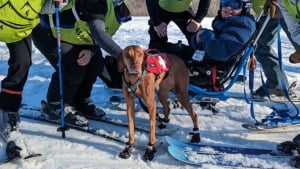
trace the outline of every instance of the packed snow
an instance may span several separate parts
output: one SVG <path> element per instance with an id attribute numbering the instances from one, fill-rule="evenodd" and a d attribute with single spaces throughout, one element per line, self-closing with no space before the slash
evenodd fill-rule
<path id="1" fill-rule="evenodd" d="M 108 139 L 71 129 L 66 132 L 66 138 L 62 138 L 61 132 L 57 132 L 58 125 L 33 120 L 24 118 L 21 118 L 20 130 L 26 143 L 31 150 L 38 153 L 42 153 L 42 157 L 21 161 L 23 162 L 1 164 L 0 168 L 45 169 L 113 169 L 128 168 L 135 169 L 158 168 L 162 169 L 197 168 L 201 166 L 188 165 L 178 161 L 169 155 L 167 149 L 168 145 L 162 136 L 157 136 L 157 152 L 153 161 L 145 163 L 142 159 L 145 149 L 135 148 L 130 159 L 122 159 L 117 156 L 123 150 L 125 145 Z M 299 133 L 299 127 L 287 129 L 280 132 L 258 133 L 252 132 L 241 127 L 241 124 L 246 123 L 254 124 L 256 122 L 251 118 L 250 111 L 250 105 L 243 99 L 235 99 L 231 98 L 225 101 L 221 101 L 216 105 L 220 111 L 217 115 L 212 115 L 210 111 L 206 110 L 202 110 L 200 106 L 193 104 L 195 111 L 199 114 L 199 118 L 201 137 L 201 142 L 207 144 L 254 148 L 275 149 L 277 144 L 284 141 L 290 140 Z M 27 104 L 34 107 L 39 107 L 41 100 L 45 99 L 51 75 L 54 70 L 44 56 L 33 46 L 32 64 L 27 82 L 23 93 L 23 103 Z M 137 44 L 146 49 L 149 40 L 148 31 L 147 17 L 133 17 L 133 20 L 122 25 L 118 32 L 112 37 L 123 47 L 132 44 Z M 123 110 L 117 110 L 110 104 L 109 99 L 111 95 L 121 95 L 120 92 L 113 91 L 106 89 L 102 81 L 98 79 L 93 88 L 92 98 L 96 105 L 106 111 L 107 115 L 125 122 L 127 121 L 126 112 Z M 268 156 L 244 156 L 240 154 L 224 156 L 223 159 L 236 163 L 251 164 L 255 167 L 262 168 L 274 168 L 278 169 L 289 168 L 289 158 L 279 158 Z M 188 134 L 192 129 L 193 126 L 191 120 L 186 111 L 179 109 L 173 109 L 171 113 L 170 125 L 181 128 L 171 136 L 187 142 L 189 138 Z M 290 83 L 294 81 L 299 81 L 300 75 L 299 65 L 289 63 L 288 58 L 294 50 L 283 31 L 281 33 L 283 60 L 283 68 L 287 74 Z M 112 132 L 117 135 L 121 135 L 126 139 L 128 132 L 127 128 L 95 121 L 91 121 L 90 126 L 97 128 L 101 128 L 106 131 Z M 9 54 L 7 49 L 4 43 L 0 43 L 0 80 L 4 79 L 7 73 Z M 181 39 L 186 44 L 184 37 L 179 30 L 174 24 L 170 24 L 168 28 L 169 41 L 176 42 Z M 259 103 L 254 103 L 254 109 L 258 120 L 264 117 L 273 110 L 263 104 Z M 148 142 L 148 133 L 137 131 L 135 133 L 136 139 L 135 143 L 136 147 L 146 146 Z M 148 114 L 137 108 L 135 115 L 137 122 L 148 124 Z M 259 65 L 255 72 L 255 88 L 258 88 L 261 84 L 260 70 Z M 244 87 L 244 83 L 236 83 L 231 89 L 231 91 L 243 93 Z M 0 159 L 5 160 L 5 144 L 1 139 L 0 144 Z M 211 28 L 211 22 L 213 18 L 205 18 L 201 25 L 206 28 Z M 193 160 L 201 160 L 211 158 L 208 156 L 195 156 Z M 224 168 L 221 166 L 207 165 L 203 165 L 202 168 Z M 22 110 L 20 113 L 32 113 L 34 112 Z M 248 88 L 248 82 L 244 88 Z M 276 43 L 274 47 L 277 52 Z"/>

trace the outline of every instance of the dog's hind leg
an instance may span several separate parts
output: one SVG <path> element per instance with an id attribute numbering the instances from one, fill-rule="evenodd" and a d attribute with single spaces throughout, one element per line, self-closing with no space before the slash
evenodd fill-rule
<path id="1" fill-rule="evenodd" d="M 181 90 L 178 90 L 176 91 L 177 97 L 179 101 L 189 114 L 193 122 L 194 128 L 193 126 L 193 131 L 188 134 L 192 135 L 191 142 L 192 143 L 196 143 L 200 142 L 200 134 L 199 130 L 198 117 L 194 110 L 193 109 L 189 99 L 188 96 L 187 92 L 185 92 Z"/>
<path id="2" fill-rule="evenodd" d="M 168 95 L 169 90 L 159 90 L 158 95 L 157 93 L 160 103 L 161 103 L 163 107 L 163 112 L 164 116 L 162 119 L 159 115 L 158 118 L 158 122 L 161 123 L 157 126 L 161 129 L 166 128 L 166 126 L 170 119 L 169 118 L 170 113 L 170 109 L 167 101 Z"/>

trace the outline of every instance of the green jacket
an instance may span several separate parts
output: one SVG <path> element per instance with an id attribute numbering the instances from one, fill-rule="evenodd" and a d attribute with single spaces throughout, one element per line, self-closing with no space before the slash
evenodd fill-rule
<path id="1" fill-rule="evenodd" d="M 288 12 L 292 17 L 299 22 L 300 22 L 299 14 L 300 6 L 300 1 L 295 1 L 298 3 L 296 4 L 292 4 L 290 1 L 286 0 L 281 0 L 282 5 L 283 5 Z"/>
<path id="2" fill-rule="evenodd" d="M 80 20 L 80 19 L 75 9 L 75 5 L 74 0 L 70 0 L 68 5 L 64 7 L 61 11 L 62 12 L 69 10 L 72 10 L 74 16 L 76 20 L 75 24 L 74 22 L 74 27 L 66 28 L 61 27 L 60 30 L 61 40 L 62 40 L 69 43 L 80 45 L 95 45 L 95 43 L 92 37 L 91 38 L 91 33 L 89 28 L 87 22 Z M 106 30 L 110 36 L 114 35 L 115 33 L 119 28 L 121 24 L 122 23 L 119 23 L 115 15 L 114 7 L 113 2 L 112 0 L 107 0 L 108 11 L 105 17 L 105 24 Z M 53 36 L 56 37 L 56 32 L 55 23 L 53 19 L 53 15 L 49 15 L 49 19 L 51 30 L 52 28 Z"/>
<path id="3" fill-rule="evenodd" d="M 266 0 L 252 0 L 252 7 L 253 11 L 257 14 L 263 9 L 264 3 L 265 5 Z"/>
<path id="4" fill-rule="evenodd" d="M 38 15 L 45 1 L 46 0 L 0 0 L 0 41 L 7 43 L 11 43 L 16 42 L 30 35 L 32 31 L 33 28 L 39 24 L 40 20 Z"/>
<path id="5" fill-rule="evenodd" d="M 159 0 L 159 6 L 163 9 L 169 12 L 172 12 L 177 13 L 185 11 L 191 6 L 192 2 L 192 0 Z"/>

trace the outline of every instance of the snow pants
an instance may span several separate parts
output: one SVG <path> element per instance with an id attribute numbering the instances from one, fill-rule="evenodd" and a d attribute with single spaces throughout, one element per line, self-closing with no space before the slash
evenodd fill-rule
<path id="1" fill-rule="evenodd" d="M 28 37 L 16 42 L 12 43 L 7 43 L 6 45 L 9 51 L 10 56 L 8 62 L 9 66 L 7 76 L 3 79 L 1 83 L 0 102 L 0 109 L 5 111 L 16 112 L 18 111 L 22 100 L 22 91 L 28 76 L 30 65 L 31 67 L 31 55 L 32 51 L 31 36 Z"/>
<path id="2" fill-rule="evenodd" d="M 103 68 L 104 60 L 102 53 L 99 47 L 95 46 L 79 45 L 75 45 L 61 41 L 61 58 L 62 80 L 63 98 L 65 103 L 72 106 L 76 106 L 76 102 L 83 99 L 88 98 L 91 96 L 92 87 L 96 80 L 98 75 L 102 72 Z M 51 64 L 55 69 L 55 71 L 52 75 L 51 81 L 48 89 L 47 96 L 47 101 L 50 103 L 55 103 L 60 101 L 60 92 L 59 71 L 58 62 L 59 60 L 57 52 L 57 43 L 56 39 L 52 35 L 51 30 L 49 29 L 42 28 L 38 26 L 34 29 L 32 34 L 33 38 L 34 45 L 44 54 Z M 93 47 L 97 49 L 94 53 L 89 63 L 85 66 L 79 66 L 77 63 L 78 56 L 81 51 L 85 49 L 89 49 Z"/>

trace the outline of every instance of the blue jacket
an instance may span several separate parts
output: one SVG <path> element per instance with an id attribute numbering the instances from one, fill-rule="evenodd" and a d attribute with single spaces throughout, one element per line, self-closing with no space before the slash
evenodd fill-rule
<path id="1" fill-rule="evenodd" d="M 256 29 L 256 25 L 254 17 L 251 15 L 245 14 L 247 15 L 240 15 L 232 16 L 228 18 L 224 19 L 218 19 L 218 17 L 214 20 L 212 24 L 213 30 L 203 29 L 200 31 L 204 31 L 200 36 L 201 41 L 199 45 L 196 41 L 195 43 L 196 33 L 192 38 L 191 46 L 195 49 L 204 50 L 206 54 L 205 53 L 205 58 L 210 59 L 221 61 L 226 61 L 232 56 L 238 53 L 241 48 L 249 41 Z"/>

